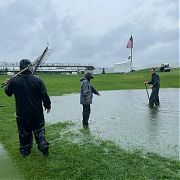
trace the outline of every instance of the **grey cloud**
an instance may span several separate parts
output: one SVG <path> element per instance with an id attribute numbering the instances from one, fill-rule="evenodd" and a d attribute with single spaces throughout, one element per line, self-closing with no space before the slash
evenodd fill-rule
<path id="1" fill-rule="evenodd" d="M 92 25 L 91 15 L 86 13 L 84 19 L 86 18 L 86 24 L 81 24 L 79 16 L 84 14 L 81 11 L 80 15 L 73 11 L 73 6 L 69 0 L 67 3 L 60 2 L 62 7 L 58 10 L 54 3 L 59 1 L 37 0 L 23 1 L 17 0 L 5 8 L 1 9 L 0 14 L 1 29 L 0 30 L 0 58 L 12 58 L 17 59 L 25 57 L 34 58 L 39 54 L 46 45 L 48 41 L 52 49 L 54 49 L 54 53 L 48 61 L 57 62 L 76 62 L 93 63 L 99 66 L 112 66 L 115 62 L 127 60 L 129 53 L 129 49 L 125 48 L 132 31 L 134 39 L 134 58 L 136 66 L 144 66 L 151 63 L 160 62 L 166 60 L 171 62 L 178 61 L 178 56 L 179 32 L 178 25 L 173 23 L 177 21 L 178 15 L 177 1 L 160 0 L 154 1 L 148 1 L 149 8 L 143 0 L 137 0 L 131 3 L 123 1 L 124 8 L 131 10 L 126 14 L 115 17 L 112 15 L 114 25 L 110 27 L 111 23 L 107 21 L 107 27 L 102 33 L 92 33 Z M 97 9 L 101 3 L 96 6 L 96 2 L 92 3 L 88 2 L 92 9 L 96 9 L 96 13 L 101 14 L 101 8 Z M 160 23 L 159 26 L 163 26 L 158 29 L 155 29 L 158 25 L 161 16 L 165 19 L 167 16 L 167 22 L 164 24 Z M 122 6 L 122 2 L 114 0 L 111 9 L 115 6 Z M 96 22 L 95 32 L 99 27 L 101 30 L 101 22 Z M 165 28 L 170 20 L 173 25 L 173 28 Z M 84 8 L 85 3 L 79 4 L 79 8 Z M 103 28 L 106 25 L 103 21 Z M 104 16 L 106 11 L 102 11 Z M 168 4 L 170 8 L 167 10 Z M 108 21 L 110 18 L 108 13 L 108 15 Z M 76 11 L 78 10 L 76 5 Z"/>

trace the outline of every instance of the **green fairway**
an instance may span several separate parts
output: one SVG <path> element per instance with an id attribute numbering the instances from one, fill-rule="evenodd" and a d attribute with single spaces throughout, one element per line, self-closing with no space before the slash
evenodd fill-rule
<path id="1" fill-rule="evenodd" d="M 68 123 L 50 124 L 46 125 L 46 130 L 47 138 L 50 143 L 50 157 L 46 158 L 39 153 L 35 144 L 31 155 L 25 159 L 20 156 L 18 150 L 19 145 L 18 140 L 18 136 L 14 113 L 15 113 L 14 98 L 6 97 L 2 89 L 0 92 L 0 104 L 6 107 L 0 107 L 0 142 L 4 145 L 14 163 L 17 167 L 18 173 L 20 172 L 26 180 L 37 179 L 90 179 L 170 179 L 180 179 L 179 172 L 180 165 L 178 161 L 162 157 L 156 154 L 149 153 L 145 154 L 141 152 L 129 152 L 111 142 L 104 141 L 95 137 L 87 130 L 79 129 L 76 133 L 70 129 L 75 125 Z M 114 74 L 96 75 L 92 83 L 96 86 L 98 90 L 109 90 L 132 89 L 144 89 L 144 80 L 150 80 L 150 75 L 149 70 L 142 70 L 136 72 L 125 74 Z M 79 92 L 80 88 L 80 82 L 79 80 L 82 75 L 74 75 L 40 74 L 39 76 L 43 79 L 47 87 L 49 95 L 60 95 L 68 93 Z M 166 88 L 180 88 L 179 77 L 179 68 L 177 68 L 168 73 L 159 73 L 161 80 L 161 87 Z M 6 179 L 15 179 L 14 170 L 11 176 L 8 172 L 3 171 Z M 0 78 L 0 82 L 2 82 L 8 77 L 3 75 Z M 11 169 L 11 164 L 6 163 L 6 169 Z M 3 160 L 3 156 L 0 156 L 0 161 Z M 1 163 L 0 168 L 3 167 L 3 163 Z"/>
<path id="2" fill-rule="evenodd" d="M 150 80 L 151 76 L 149 70 L 143 70 L 135 72 L 124 74 L 106 74 L 94 75 L 94 79 L 92 81 L 93 85 L 98 89 L 101 90 L 111 90 L 132 89 L 144 89 L 144 80 Z M 40 76 L 44 79 L 47 86 L 48 90 L 51 95 L 60 95 L 66 93 L 79 92 L 80 88 L 80 83 L 79 79 L 84 75 L 54 75 L 56 74 L 51 75 L 41 74 Z M 159 74 L 161 81 L 161 88 L 178 88 L 180 87 L 179 74 L 179 68 L 175 68 L 177 69 L 172 69 L 171 72 L 160 72 Z"/>
<path id="3" fill-rule="evenodd" d="M 151 80 L 151 76 L 148 68 L 144 70 L 136 71 L 131 73 L 123 74 L 102 74 L 94 75 L 94 79 L 92 81 L 93 85 L 94 85 L 100 90 L 111 90 L 132 89 L 144 89 L 144 80 Z M 52 73 L 50 74 L 46 74 L 42 73 L 38 75 L 44 80 L 44 81 L 47 86 L 48 92 L 51 95 L 60 95 L 68 93 L 79 92 L 80 88 L 80 78 L 84 76 L 82 75 L 64 75 Z M 171 72 L 158 72 L 159 75 L 161 80 L 161 88 L 180 88 L 179 73 L 180 68 L 176 68 L 171 70 Z M 0 82 L 2 82 L 9 77 L 1 74 L 0 78 Z"/>

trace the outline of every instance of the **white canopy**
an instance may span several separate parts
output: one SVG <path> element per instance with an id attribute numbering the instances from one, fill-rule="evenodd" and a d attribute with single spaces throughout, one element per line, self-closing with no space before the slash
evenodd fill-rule
<path id="1" fill-rule="evenodd" d="M 129 61 L 124 61 L 126 62 L 115 63 L 114 66 L 114 73 L 125 73 L 130 72 L 131 68 L 131 62 Z"/>

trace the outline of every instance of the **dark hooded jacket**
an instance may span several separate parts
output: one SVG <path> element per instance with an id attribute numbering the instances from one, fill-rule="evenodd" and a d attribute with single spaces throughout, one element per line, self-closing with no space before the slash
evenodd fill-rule
<path id="1" fill-rule="evenodd" d="M 11 79 L 10 80 L 5 88 L 5 93 L 9 96 L 15 95 L 16 109 L 16 114 L 18 118 L 29 119 L 35 119 L 44 120 L 43 110 L 42 103 L 45 108 L 50 109 L 51 107 L 51 102 L 46 90 L 45 86 L 43 82 L 38 76 L 32 75 L 30 71 L 28 70 L 23 73 L 24 74 L 18 75 L 16 76 Z"/>
<path id="2" fill-rule="evenodd" d="M 99 94 L 97 90 L 91 85 L 90 80 L 89 80 L 86 78 L 82 78 L 80 79 L 81 83 L 81 89 L 80 100 L 80 104 L 89 105 L 87 104 L 92 104 L 93 93 L 98 95 Z"/>
<path id="3" fill-rule="evenodd" d="M 152 84 L 153 86 L 153 88 L 159 88 L 160 86 L 160 79 L 158 74 L 155 73 L 153 74 L 152 75 L 151 81 L 148 82 L 148 84 Z"/>

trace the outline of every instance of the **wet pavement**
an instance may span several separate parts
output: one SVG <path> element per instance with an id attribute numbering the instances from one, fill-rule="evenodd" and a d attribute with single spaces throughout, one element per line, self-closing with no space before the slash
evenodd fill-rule
<path id="1" fill-rule="evenodd" d="M 1 143 L 0 146 L 0 156 L 2 156 L 6 154 L 6 153 Z"/>
<path id="2" fill-rule="evenodd" d="M 8 180 L 12 179 L 15 180 L 19 180 L 23 179 L 23 177 L 20 173 L 17 167 L 16 168 L 16 164 L 13 162 L 4 148 L 4 147 L 1 143 L 0 146 L 0 179 L 4 180 Z"/>
<path id="3" fill-rule="evenodd" d="M 93 103 L 91 107 L 90 126 L 90 131 L 94 134 L 101 138 L 113 141 L 130 150 L 133 149 L 138 149 L 143 150 L 146 152 L 154 152 L 166 157 L 179 158 L 179 111 L 180 113 L 179 104 L 179 89 L 160 89 L 160 100 L 161 106 L 154 109 L 148 109 L 148 98 L 145 90 L 136 90 L 102 91 L 100 96 L 94 96 Z M 81 128 L 82 112 L 82 107 L 79 103 L 79 93 L 55 97 L 51 97 L 52 103 L 52 109 L 51 113 L 45 115 L 46 121 L 51 123 L 62 122 L 69 120 L 77 124 L 77 128 Z"/>

